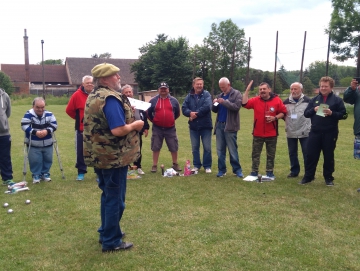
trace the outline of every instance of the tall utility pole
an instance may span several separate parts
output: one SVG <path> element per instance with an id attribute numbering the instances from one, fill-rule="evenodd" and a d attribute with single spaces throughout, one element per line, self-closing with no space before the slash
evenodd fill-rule
<path id="1" fill-rule="evenodd" d="M 278 44 L 278 30 L 276 33 L 276 44 L 275 59 L 274 75 L 273 86 L 273 92 L 276 93 L 275 89 L 276 83 L 277 66 L 277 60 Z"/>
<path id="2" fill-rule="evenodd" d="M 302 57 L 301 63 L 300 76 L 300 83 L 302 83 L 303 75 L 303 67 L 304 57 L 305 49 L 306 39 L 306 35 L 307 31 L 305 31 L 304 36 L 303 48 Z"/>
<path id="3" fill-rule="evenodd" d="M 45 101 L 45 86 L 44 71 L 44 55 L 43 48 L 44 40 L 41 40 L 42 52 L 42 75 L 43 91 L 43 97 Z"/>
<path id="4" fill-rule="evenodd" d="M 326 69 L 326 74 L 324 75 L 328 76 L 329 60 L 330 48 L 331 36 L 331 32 L 329 32 L 328 44 L 327 53 Z"/>
<path id="5" fill-rule="evenodd" d="M 234 69 L 235 52 L 236 46 L 236 40 L 234 40 L 233 50 L 232 55 L 231 73 L 230 74 L 230 84 L 233 85 Z"/>
<path id="6" fill-rule="evenodd" d="M 245 85 L 246 87 L 249 83 L 249 77 L 250 61 L 251 47 L 250 42 L 251 44 L 251 37 L 249 37 L 248 48 L 247 64 L 246 80 Z"/>

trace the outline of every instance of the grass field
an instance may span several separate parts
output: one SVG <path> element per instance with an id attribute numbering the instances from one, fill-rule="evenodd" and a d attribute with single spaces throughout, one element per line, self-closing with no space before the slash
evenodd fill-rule
<path id="1" fill-rule="evenodd" d="M 340 133 L 335 156 L 336 160 L 335 187 L 326 187 L 322 175 L 322 159 L 319 164 L 315 182 L 305 186 L 298 185 L 303 172 L 295 179 L 286 179 L 289 170 L 289 162 L 283 121 L 280 121 L 280 130 L 275 167 L 276 181 L 265 183 L 246 182 L 230 174 L 222 178 L 216 178 L 217 160 L 213 136 L 213 174 L 205 174 L 203 170 L 196 176 L 165 178 L 159 172 L 155 174 L 150 173 L 151 165 L 150 137 L 143 139 L 143 168 L 146 173 L 141 179 L 128 181 L 126 208 L 122 221 L 122 228 L 126 233 L 126 241 L 134 242 L 134 247 L 129 251 L 110 254 L 101 253 L 97 231 L 100 222 L 99 211 L 100 192 L 91 168 L 82 183 L 75 180 L 74 122 L 65 113 L 65 105 L 50 105 L 46 107 L 57 116 L 59 128 L 57 134 L 58 144 L 66 179 L 62 179 L 55 155 L 51 171 L 53 182 L 33 185 L 29 171 L 26 177 L 31 190 L 11 195 L 0 193 L 1 205 L 7 201 L 14 212 L 10 216 L 3 207 L 0 213 L 1 244 L 0 249 L 0 270 L 360 270 L 360 235 L 359 218 L 360 194 L 355 190 L 360 187 L 359 162 L 353 159 L 353 115 L 340 123 Z M 30 105 L 13 105 L 10 121 L 12 138 L 12 158 L 15 181 L 21 181 L 23 177 L 23 133 L 20 127 L 21 118 Z M 241 108 L 241 129 L 238 134 L 239 154 L 244 174 L 249 174 L 251 170 L 251 132 L 253 112 Z M 188 130 L 185 116 L 176 120 L 180 147 L 179 162 L 183 167 L 186 159 L 192 159 Z M 171 156 L 164 147 L 158 163 L 170 168 Z M 261 173 L 265 174 L 265 150 L 260 165 Z M 32 200 L 28 206 L 24 203 L 26 199 Z"/>

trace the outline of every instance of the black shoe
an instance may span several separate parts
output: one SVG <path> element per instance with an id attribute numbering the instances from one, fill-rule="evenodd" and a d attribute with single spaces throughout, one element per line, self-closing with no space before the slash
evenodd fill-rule
<path id="1" fill-rule="evenodd" d="M 298 177 L 298 174 L 290 173 L 291 174 L 287 175 L 287 178 L 293 178 Z"/>
<path id="2" fill-rule="evenodd" d="M 126 236 L 125 232 L 122 232 L 122 238 L 123 240 Z M 99 240 L 99 244 L 102 244 L 102 240 L 100 238 Z"/>
<path id="3" fill-rule="evenodd" d="M 313 181 L 315 179 L 307 180 L 304 178 L 299 182 L 299 184 L 304 185 Z"/>
<path id="4" fill-rule="evenodd" d="M 122 242 L 119 246 L 111 249 L 102 249 L 103 254 L 104 253 L 111 252 L 116 252 L 122 250 L 130 249 L 133 245 L 133 243 L 127 242 Z"/>
<path id="5" fill-rule="evenodd" d="M 357 192 L 360 192 L 360 188 L 359 189 L 358 187 Z"/>
<path id="6" fill-rule="evenodd" d="M 326 186 L 334 186 L 334 184 L 332 180 L 328 180 L 327 182 L 326 180 Z"/>

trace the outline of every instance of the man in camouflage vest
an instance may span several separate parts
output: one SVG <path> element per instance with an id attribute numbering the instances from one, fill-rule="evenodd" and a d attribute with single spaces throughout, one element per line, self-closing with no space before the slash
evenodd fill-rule
<path id="1" fill-rule="evenodd" d="M 101 225 L 98 230 L 100 237 L 99 241 L 102 245 L 102 252 L 112 252 L 130 248 L 134 245 L 129 242 L 123 242 L 124 233 L 121 231 L 120 222 L 125 206 L 125 202 L 126 184 L 128 165 L 134 162 L 139 156 L 140 151 L 139 142 L 139 132 L 145 123 L 141 120 L 135 120 L 131 107 L 127 97 L 117 92 L 121 90 L 120 77 L 118 73 L 120 69 L 112 64 L 102 63 L 94 67 L 91 72 L 94 78 L 95 89 L 89 95 L 86 101 L 84 116 L 84 159 L 87 166 L 94 167 L 96 173 L 99 178 L 99 187 L 102 191 L 101 200 Z"/>

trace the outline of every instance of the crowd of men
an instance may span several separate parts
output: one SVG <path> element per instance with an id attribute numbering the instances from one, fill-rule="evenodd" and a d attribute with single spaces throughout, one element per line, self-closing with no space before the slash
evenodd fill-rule
<path id="1" fill-rule="evenodd" d="M 228 78 L 224 77 L 219 80 L 220 94 L 213 99 L 208 91 L 204 89 L 204 80 L 198 77 L 193 80 L 192 86 L 181 107 L 177 99 L 170 95 L 170 87 L 165 81 L 158 84 L 158 94 L 150 100 L 150 106 L 147 111 L 140 110 L 131 105 L 129 98 L 133 98 L 133 91 L 130 85 L 120 86 L 120 69 L 112 64 L 102 63 L 92 69 L 92 75 L 85 75 L 79 88 L 71 97 L 65 111 L 75 121 L 75 142 L 77 175 L 76 180 L 83 181 L 89 167 L 93 167 L 97 176 L 98 186 L 102 191 L 100 204 L 101 222 L 98 230 L 103 252 L 112 252 L 131 248 L 134 244 L 123 241 L 125 234 L 121 229 L 120 223 L 125 207 L 126 183 L 129 166 L 133 164 L 139 174 L 145 174 L 141 164 L 142 134 L 147 138 L 150 127 L 148 120 L 152 123 L 151 127 L 152 173 L 157 172 L 160 153 L 164 139 L 171 154 L 172 166 L 175 171 L 181 171 L 178 159 L 179 144 L 175 124 L 181 113 L 188 118 L 188 125 L 193 158 L 193 171 L 198 172 L 203 168 L 206 174 L 212 174 L 212 132 L 216 137 L 217 169 L 216 177 L 224 177 L 227 172 L 226 155 L 228 150 L 230 163 L 234 176 L 244 178 L 239 156 L 237 135 L 240 128 L 240 107 L 253 110 L 252 166 L 249 175 L 255 177 L 259 176 L 260 158 L 264 143 L 266 150 L 265 178 L 275 180 L 274 169 L 279 123 L 282 118 L 285 122 L 290 168 L 288 178 L 298 177 L 301 167 L 298 157 L 298 143 L 300 143 L 304 164 L 304 178 L 298 183 L 304 185 L 313 182 L 321 151 L 324 157 L 323 175 L 326 186 L 333 186 L 335 166 L 334 153 L 339 132 L 338 125 L 339 120 L 347 119 L 347 115 L 343 100 L 333 93 L 334 81 L 331 77 L 321 77 L 319 84 L 319 94 L 311 99 L 304 95 L 302 83 L 296 82 L 290 85 L 290 96 L 284 101 L 272 91 L 268 83 L 260 83 L 258 94 L 250 99 L 249 94 L 253 81 L 249 83 L 243 94 L 232 87 Z M 38 97 L 33 100 L 33 107 L 27 111 L 21 121 L 21 126 L 25 134 L 28 158 L 34 184 L 44 181 L 51 182 L 50 169 L 52 164 L 54 133 L 57 128 L 57 122 L 53 113 L 45 110 L 45 99 Z M 1 112 L 0 127 L 0 167 L 3 184 L 13 185 L 12 169 L 10 153 L 11 141 L 8 124 L 11 108 L 9 96 L 0 88 Z M 354 135 L 355 133 L 354 157 L 360 160 L 360 97 L 359 82 L 354 79 L 344 94 L 344 101 L 355 105 Z M 212 112 L 217 114 L 213 125 Z M 201 158 L 201 143 L 203 154 Z"/>

